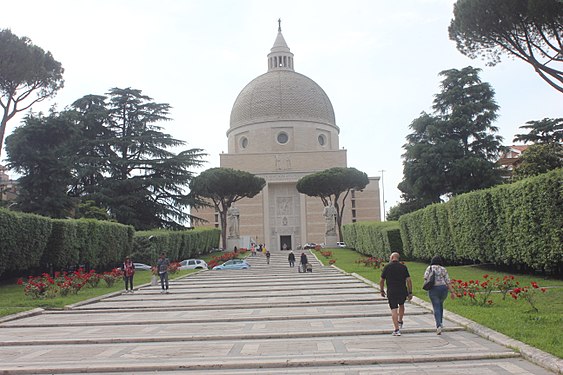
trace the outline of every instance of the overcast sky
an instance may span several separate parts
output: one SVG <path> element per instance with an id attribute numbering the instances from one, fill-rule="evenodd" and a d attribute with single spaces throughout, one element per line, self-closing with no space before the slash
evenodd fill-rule
<path id="1" fill-rule="evenodd" d="M 230 112 L 237 95 L 247 83 L 267 70 L 267 56 L 277 34 L 277 19 L 281 17 L 283 35 L 295 57 L 295 70 L 314 80 L 325 90 L 332 102 L 340 131 L 340 145 L 348 150 L 348 165 L 359 169 L 371 176 L 380 176 L 383 169 L 386 210 L 399 201 L 400 195 L 397 185 L 402 179 L 402 148 L 411 123 L 423 111 L 430 112 L 434 94 L 439 93 L 440 71 L 471 65 L 482 68 L 481 79 L 493 85 L 500 110 L 496 125 L 508 146 L 524 122 L 550 117 L 563 117 L 563 96 L 540 79 L 530 66 L 520 61 L 507 59 L 495 67 L 487 67 L 483 61 L 469 59 L 458 52 L 448 37 L 447 28 L 452 17 L 453 0 L 349 1 L 265 0 L 248 1 L 180 0 L 101 0 L 91 1 L 67 0 L 29 0 L 25 1 L 3 1 L 0 14 L 0 28 L 10 28 L 14 34 L 31 38 L 33 43 L 52 53 L 65 69 L 65 86 L 54 99 L 32 109 L 45 110 L 55 103 L 60 110 L 86 94 L 103 94 L 113 87 L 139 89 L 156 101 L 172 104 L 171 121 L 165 125 L 165 131 L 187 142 L 188 148 L 203 148 L 209 155 L 205 169 L 218 166 L 220 152 L 226 151 Z M 16 119 L 8 125 L 7 136 L 20 121 Z"/>

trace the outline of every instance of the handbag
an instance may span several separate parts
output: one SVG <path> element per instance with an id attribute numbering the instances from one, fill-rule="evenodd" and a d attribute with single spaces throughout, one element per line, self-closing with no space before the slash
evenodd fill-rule
<path id="1" fill-rule="evenodd" d="M 429 291 L 434 286 L 435 282 L 435 274 L 433 268 L 427 280 L 426 279 L 422 287 L 424 290 Z"/>

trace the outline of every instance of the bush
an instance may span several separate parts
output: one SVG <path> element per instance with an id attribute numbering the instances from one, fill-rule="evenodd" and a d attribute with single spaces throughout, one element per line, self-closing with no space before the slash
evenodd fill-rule
<path id="1" fill-rule="evenodd" d="M 343 234 L 344 240 L 349 247 L 353 248 L 361 254 L 383 258 L 387 258 L 391 252 L 396 252 L 403 253 L 403 246 L 398 222 L 395 221 L 391 222 L 359 222 L 343 225 Z"/>
<path id="2" fill-rule="evenodd" d="M 563 263 L 563 253 L 560 248 L 563 241 L 563 168 L 545 174 L 509 184 L 457 196 L 446 203 L 432 205 L 401 217 L 399 221 L 406 255 L 426 262 L 435 254 L 441 255 L 445 261 L 455 263 L 472 262 L 477 261 L 560 274 Z"/>

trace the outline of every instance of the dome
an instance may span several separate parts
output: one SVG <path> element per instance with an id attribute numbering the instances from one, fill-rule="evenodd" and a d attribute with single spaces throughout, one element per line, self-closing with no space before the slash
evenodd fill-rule
<path id="1" fill-rule="evenodd" d="M 286 120 L 315 122 L 334 126 L 336 127 L 334 111 L 330 100 L 325 92 L 319 85 L 309 78 L 292 70 L 271 70 L 253 80 L 241 91 L 236 100 L 231 111 L 230 124 L 231 129 L 237 127 L 257 123 Z"/>

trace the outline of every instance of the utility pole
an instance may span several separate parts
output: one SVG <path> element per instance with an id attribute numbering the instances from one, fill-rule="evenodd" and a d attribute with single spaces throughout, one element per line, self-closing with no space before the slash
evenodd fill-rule
<path id="1" fill-rule="evenodd" d="M 381 170 L 379 171 L 381 174 L 381 181 L 382 199 L 382 204 L 383 210 L 382 221 L 385 221 L 385 214 L 386 216 L 385 206 L 386 200 L 385 202 L 384 187 L 384 174 L 385 170 Z"/>

